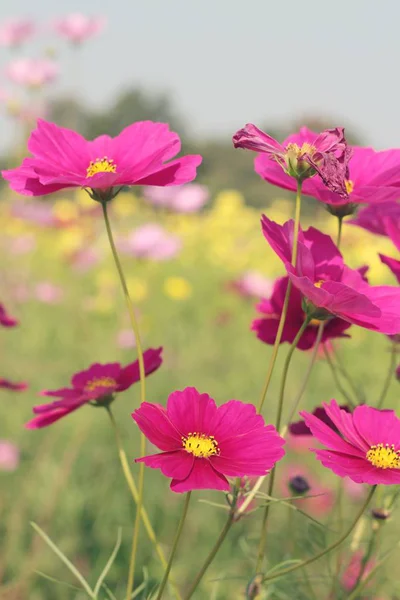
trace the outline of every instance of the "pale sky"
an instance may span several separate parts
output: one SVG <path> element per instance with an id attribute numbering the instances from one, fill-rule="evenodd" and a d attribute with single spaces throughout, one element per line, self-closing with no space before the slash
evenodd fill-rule
<path id="1" fill-rule="evenodd" d="M 42 49 L 52 45 L 58 47 L 63 74 L 52 93 L 73 87 L 75 78 L 71 66 L 71 53 L 65 43 L 45 28 L 51 19 L 74 11 L 105 15 L 109 20 L 106 32 L 84 44 L 80 65 L 80 90 L 83 98 L 94 105 L 106 105 L 118 90 L 135 84 L 151 90 L 170 91 L 193 134 L 204 136 L 214 134 L 230 138 L 234 131 L 248 122 L 284 125 L 307 115 L 319 115 L 330 118 L 332 126 L 344 125 L 376 148 L 400 146 L 400 77 L 399 70 L 400 46 L 400 0 L 266 0 L 35 0 L 0 0 L 0 21 L 7 17 L 28 15 L 35 18 L 44 31 L 18 54 L 39 55 Z M 12 54 L 6 49 L 0 48 L 0 68 L 2 72 Z M 7 140 L 10 130 L 1 120 L 0 125 Z M 0 88 L 6 82 L 1 75 Z"/>

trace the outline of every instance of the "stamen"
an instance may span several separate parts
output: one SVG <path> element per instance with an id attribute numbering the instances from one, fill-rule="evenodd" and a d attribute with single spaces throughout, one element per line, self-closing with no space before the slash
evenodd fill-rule
<path id="1" fill-rule="evenodd" d="M 89 391 L 90 392 L 95 390 L 98 388 L 112 388 L 116 386 L 116 380 L 110 377 L 101 377 L 99 378 L 95 378 L 89 381 L 84 387 L 85 391 Z"/>
<path id="2" fill-rule="evenodd" d="M 109 159 L 105 156 L 102 158 L 96 158 L 95 161 L 91 161 L 87 169 L 87 173 L 86 177 L 88 178 L 93 176 L 98 173 L 107 173 L 105 172 L 116 173 L 117 166 L 114 163 L 113 159 Z"/>
<path id="3" fill-rule="evenodd" d="M 352 180 L 345 180 L 345 187 L 348 194 L 351 194 L 354 188 L 354 184 Z"/>
<path id="4" fill-rule="evenodd" d="M 391 468 L 397 469 L 400 468 L 400 455 L 399 451 L 395 450 L 394 445 L 384 444 L 380 444 L 375 445 L 371 446 L 366 455 L 367 460 L 375 467 L 384 469 Z"/>
<path id="5" fill-rule="evenodd" d="M 195 432 L 189 433 L 186 437 L 182 437 L 182 443 L 183 447 L 187 452 L 192 454 L 196 457 L 201 458 L 208 458 L 211 456 L 219 454 L 218 444 L 213 436 L 208 436 Z"/>

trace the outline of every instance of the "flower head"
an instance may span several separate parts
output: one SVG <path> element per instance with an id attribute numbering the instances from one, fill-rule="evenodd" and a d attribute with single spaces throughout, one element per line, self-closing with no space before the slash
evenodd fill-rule
<path id="1" fill-rule="evenodd" d="M 260 173 L 258 162 L 271 163 L 271 171 L 279 171 L 278 182 L 282 177 L 284 182 L 288 179 L 292 181 L 288 189 L 293 189 L 293 181 L 303 181 L 317 174 L 327 188 L 341 197 L 348 199 L 348 188 L 346 184 L 348 177 L 348 164 L 351 154 L 345 138 L 343 128 L 329 129 L 318 135 L 308 131 L 310 135 L 304 136 L 306 128 L 302 128 L 300 133 L 290 136 L 281 144 L 273 138 L 252 124 L 248 124 L 233 136 L 234 147 L 249 149 L 260 153 L 256 160 L 255 169 L 261 176 L 268 180 L 264 175 Z M 279 185 L 275 180 L 269 182 Z M 268 165 L 266 171 L 270 170 Z"/>
<path id="2" fill-rule="evenodd" d="M 99 16 L 93 17 L 89 17 L 80 13 L 71 13 L 65 17 L 54 22 L 54 29 L 63 37 L 75 44 L 79 44 L 102 31 L 106 25 L 107 21 L 105 17 Z"/>
<path id="3" fill-rule="evenodd" d="M 170 186 L 185 183 L 195 178 L 196 170 L 202 159 L 197 155 L 189 155 L 167 162 L 180 151 L 180 140 L 178 135 L 170 130 L 167 124 L 148 121 L 136 122 L 126 128 L 114 139 L 104 134 L 92 141 L 85 140 L 80 134 L 52 123 L 39 119 L 37 129 L 32 132 L 28 142 L 28 148 L 33 156 L 25 159 L 20 167 L 2 172 L 3 177 L 9 181 L 12 189 L 24 195 L 46 195 L 65 188 L 80 187 L 91 190 L 92 196 L 97 200 L 110 200 L 123 186 L 138 185 Z"/>
<path id="4" fill-rule="evenodd" d="M 263 234 L 274 251 L 284 263 L 288 275 L 294 286 L 299 290 L 306 300 L 306 309 L 311 318 L 328 319 L 334 316 L 365 328 L 388 334 L 400 333 L 400 288 L 391 286 L 370 286 L 364 279 L 365 269 L 353 270 L 345 265 L 341 254 L 330 237 L 311 227 L 304 234 L 300 227 L 298 246 L 298 254 L 296 267 L 291 266 L 291 254 L 294 225 L 292 220 L 281 226 L 263 216 L 262 221 Z"/>
<path id="5" fill-rule="evenodd" d="M 10 80 L 17 84 L 35 88 L 40 87 L 47 83 L 51 83 L 57 76 L 59 71 L 58 66 L 53 60 L 47 59 L 21 58 L 15 60 L 8 65 L 7 70 L 7 75 Z"/>
<path id="6" fill-rule="evenodd" d="M 182 243 L 179 237 L 169 233 L 161 226 L 155 223 L 148 223 L 139 227 L 134 231 L 125 239 L 120 242 L 121 251 L 139 258 L 160 261 L 168 260 L 174 258 L 180 251 Z"/>
<path id="7" fill-rule="evenodd" d="M 341 477 L 347 476 L 357 483 L 366 483 L 371 485 L 382 484 L 400 484 L 400 421 L 393 410 L 380 410 L 365 405 L 357 406 L 351 414 L 341 409 L 333 399 L 329 404 L 324 404 L 325 411 L 337 428 L 338 433 L 328 426 L 319 418 L 306 412 L 300 413 L 315 438 L 328 449 L 314 449 L 317 458 L 325 466 Z"/>
<path id="8" fill-rule="evenodd" d="M 258 338 L 266 344 L 274 345 L 284 303 L 289 277 L 284 277 L 276 280 L 271 297 L 260 302 L 257 307 L 262 317 L 253 321 L 251 329 L 256 332 Z M 302 304 L 302 295 L 296 288 L 292 288 L 287 309 L 287 313 L 280 343 L 293 342 L 306 317 Z M 350 337 L 344 332 L 351 326 L 348 322 L 335 317 L 326 321 L 322 334 L 321 343 L 333 338 L 344 337 Z M 306 328 L 297 345 L 299 350 L 308 350 L 316 344 L 319 326 L 322 322 L 317 319 L 313 319 Z"/>
<path id="9" fill-rule="evenodd" d="M 15 47 L 20 45 L 32 36 L 35 28 L 33 22 L 28 19 L 17 18 L 13 19 L 10 19 L 0 24 L 0 46 Z"/>
<path id="10" fill-rule="evenodd" d="M 194 388 L 187 388 L 182 391 L 175 391 L 169 396 L 166 409 L 158 404 L 144 403 L 131 415 L 149 441 L 160 449 L 161 453 L 140 458 L 136 462 L 144 462 L 148 467 L 160 469 L 165 476 L 172 478 L 171 489 L 176 492 L 186 492 L 196 489 L 215 489 L 228 491 L 230 487 L 227 477 L 237 477 L 266 475 L 284 454 L 283 446 L 284 442 L 272 425 L 265 425 L 262 416 L 257 414 L 254 406 L 233 399 L 218 408 L 213 399 L 206 394 L 201 394 Z"/>
<path id="11" fill-rule="evenodd" d="M 98 405 L 108 405 L 113 399 L 115 394 L 124 391 L 140 380 L 139 363 L 135 361 L 125 367 L 117 363 L 100 364 L 96 363 L 92 365 L 86 370 L 76 373 L 71 380 L 71 387 L 43 391 L 40 395 L 60 398 L 59 400 L 46 404 L 35 406 L 32 410 L 37 416 L 25 425 L 29 429 L 36 429 L 50 425 L 84 405 L 88 403 L 94 403 Z M 149 375 L 159 368 L 162 362 L 161 354 L 162 348 L 150 349 L 144 352 L 145 374 Z"/>

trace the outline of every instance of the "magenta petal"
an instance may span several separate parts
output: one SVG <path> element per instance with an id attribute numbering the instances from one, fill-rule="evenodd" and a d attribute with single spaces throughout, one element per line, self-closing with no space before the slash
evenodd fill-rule
<path id="1" fill-rule="evenodd" d="M 284 153 L 284 149 L 279 142 L 252 124 L 246 124 L 245 127 L 236 132 L 233 137 L 233 144 L 235 148 L 240 148 L 252 150 L 258 152 L 262 152 L 273 158 L 275 156 Z"/>
<path id="2" fill-rule="evenodd" d="M 149 440 L 153 444 L 163 451 L 173 451 L 182 448 L 182 434 L 171 421 L 164 407 L 158 404 L 152 404 L 144 401 L 139 408 L 132 413 L 133 418 L 141 430 Z"/>
<path id="3" fill-rule="evenodd" d="M 213 490 L 229 491 L 230 485 L 226 478 L 222 475 L 214 470 L 210 462 L 205 459 L 198 459 L 194 461 L 193 467 L 188 477 L 182 480 L 178 479 L 173 479 L 171 483 L 171 490 L 178 493 L 183 493 L 195 490 L 204 490 L 208 489 Z"/>
<path id="4" fill-rule="evenodd" d="M 146 466 L 155 469 L 160 469 L 163 474 L 168 477 L 180 479 L 186 479 L 191 472 L 195 461 L 196 460 L 193 455 L 183 450 L 178 450 L 176 451 L 160 453 L 160 454 L 146 456 L 135 460 L 135 462 L 144 462 Z"/>
<path id="5" fill-rule="evenodd" d="M 176 391 L 169 395 L 167 406 L 167 411 L 168 417 L 180 431 L 184 435 L 195 432 L 207 435 L 215 435 L 212 425 L 218 410 L 214 400 L 207 394 L 200 394 L 195 388 L 189 387 L 181 391 Z"/>
<path id="6" fill-rule="evenodd" d="M 82 405 L 79 403 L 74 405 L 67 408 L 62 408 L 53 410 L 44 414 L 39 415 L 35 417 L 24 426 L 28 429 L 36 429 L 48 426 L 59 420 L 64 417 L 71 413 Z"/>
<path id="7" fill-rule="evenodd" d="M 196 168 L 202 163 L 202 157 L 199 155 L 188 155 L 166 164 L 161 169 L 151 174 L 134 182 L 137 185 L 164 186 L 179 185 L 193 181 L 197 175 Z M 125 183 L 129 185 L 130 181 Z"/>
<path id="8" fill-rule="evenodd" d="M 140 381 L 140 372 L 138 359 L 132 363 L 121 369 L 117 382 L 118 384 L 117 391 L 122 391 L 126 389 L 136 382 Z M 145 371 L 145 375 L 148 376 L 160 367 L 162 363 L 161 353 L 163 352 L 161 347 L 157 349 L 149 349 L 144 352 L 143 356 Z"/>
<path id="9" fill-rule="evenodd" d="M 389 267 L 399 283 L 400 283 L 400 261 L 396 259 L 387 256 L 379 253 L 379 256 L 382 263 Z"/>

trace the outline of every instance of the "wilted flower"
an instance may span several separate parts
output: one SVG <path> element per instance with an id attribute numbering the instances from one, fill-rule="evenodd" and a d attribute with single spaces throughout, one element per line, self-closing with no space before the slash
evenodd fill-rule
<path id="1" fill-rule="evenodd" d="M 325 466 L 341 477 L 347 476 L 357 483 L 366 483 L 372 485 L 382 484 L 391 485 L 400 483 L 400 421 L 393 410 L 381 410 L 365 405 L 357 406 L 352 414 L 342 410 L 333 399 L 330 404 L 324 403 L 325 411 L 337 428 L 338 434 L 320 419 L 304 411 L 300 413 L 315 438 L 328 449 L 314 449 L 317 458 Z"/>
<path id="2" fill-rule="evenodd" d="M 89 403 L 106 406 L 114 399 L 114 395 L 127 389 L 132 385 L 140 381 L 139 362 L 135 361 L 123 368 L 119 363 L 100 364 L 96 362 L 86 370 L 75 374 L 71 380 L 72 387 L 53 390 L 45 390 L 40 395 L 62 398 L 51 403 L 35 406 L 32 410 L 37 416 L 25 425 L 29 429 L 36 429 L 50 425 L 84 405 Z M 143 357 L 146 377 L 159 368 L 162 362 L 161 353 L 163 348 L 145 350 Z"/>
<path id="3" fill-rule="evenodd" d="M 175 212 L 184 213 L 193 213 L 199 211 L 206 203 L 209 199 L 209 192 L 206 186 L 193 183 L 171 188 L 145 187 L 143 191 L 144 198 L 152 204 Z"/>
<path id="4" fill-rule="evenodd" d="M 6 440 L 0 440 L 0 471 L 6 471 L 11 472 L 16 470 L 19 464 L 20 458 L 20 453 L 18 447 L 13 443 Z"/>
<path id="5" fill-rule="evenodd" d="M 298 246 L 298 254 L 296 267 L 291 266 L 294 224 L 291 220 L 281 226 L 270 220 L 264 215 L 262 219 L 263 234 L 275 252 L 283 262 L 292 283 L 302 294 L 307 301 L 306 308 L 312 318 L 323 320 L 335 316 L 362 327 L 388 334 L 400 333 L 400 288 L 392 286 L 370 286 L 363 277 L 363 269 L 361 272 L 351 269 L 345 265 L 341 254 L 330 237 L 311 227 L 307 230 L 306 237 L 300 227 Z"/>
<path id="6" fill-rule="evenodd" d="M 119 245 L 121 251 L 139 258 L 160 261 L 171 259 L 177 255 L 181 249 L 182 243 L 179 237 L 168 232 L 161 226 L 155 223 L 147 223 L 134 230 L 126 239 L 120 240 Z"/>
<path id="7" fill-rule="evenodd" d="M 96 200 L 107 201 L 114 197 L 123 186 L 142 185 L 168 186 L 185 183 L 195 178 L 196 170 L 202 159 L 200 155 L 189 155 L 165 163 L 180 151 L 180 140 L 178 135 L 170 130 L 167 124 L 148 121 L 137 122 L 127 127 L 115 138 L 103 135 L 92 141 L 88 141 L 76 132 L 39 119 L 37 129 L 32 132 L 28 142 L 28 149 L 33 154 L 33 158 L 25 158 L 20 167 L 2 172 L 3 177 L 10 182 L 10 187 L 21 194 L 37 196 L 49 194 L 62 189 L 77 187 L 89 189 Z"/>
<path id="8" fill-rule="evenodd" d="M 104 16 L 89 17 L 80 13 L 71 13 L 65 17 L 57 20 L 54 23 L 54 29 L 63 37 L 75 44 L 79 44 L 102 31 L 106 25 L 107 21 Z"/>
<path id="9" fill-rule="evenodd" d="M 57 76 L 59 72 L 58 66 L 53 60 L 47 59 L 21 58 L 15 60 L 9 64 L 6 70 L 7 76 L 15 83 L 29 87 L 40 87 L 47 83 L 51 83 Z"/>
<path id="10" fill-rule="evenodd" d="M 284 277 L 276 280 L 271 297 L 263 300 L 258 304 L 257 309 L 263 316 L 253 321 L 251 329 L 256 332 L 258 338 L 266 344 L 274 345 L 283 308 L 289 277 Z M 292 343 L 304 322 L 306 316 L 302 304 L 302 295 L 296 288 L 292 288 L 287 309 L 287 313 L 281 339 L 281 343 L 287 342 Z M 350 337 L 344 332 L 351 326 L 348 322 L 335 317 L 326 321 L 323 331 L 321 341 L 322 343 L 330 339 L 341 337 Z M 313 319 L 305 330 L 296 347 L 301 350 L 308 350 L 316 344 L 319 326 L 322 322 L 317 319 Z"/>
<path id="11" fill-rule="evenodd" d="M 281 144 L 273 138 L 252 124 L 248 124 L 233 136 L 233 143 L 235 147 L 249 149 L 261 153 L 256 160 L 255 169 L 263 178 L 276 185 L 293 189 L 293 182 L 290 187 L 281 184 L 288 179 L 303 181 L 318 174 L 324 184 L 329 190 L 338 194 L 343 198 L 348 198 L 348 189 L 346 182 L 349 176 L 348 165 L 351 154 L 344 136 L 344 128 L 329 129 L 318 135 L 308 131 L 307 140 L 303 140 L 305 127 L 301 129 L 300 134 L 291 135 Z M 266 162 L 274 166 L 267 165 L 266 173 L 270 167 L 275 176 L 273 181 L 260 172 L 260 161 L 262 165 Z"/>
<path id="12" fill-rule="evenodd" d="M 23 18 L 15 18 L 4 21 L 0 25 L 0 46 L 15 47 L 20 45 L 30 37 L 31 37 L 35 29 L 33 22 L 31 20 Z"/>
<path id="13" fill-rule="evenodd" d="M 217 407 L 213 399 L 206 394 L 201 394 L 194 388 L 187 388 L 182 391 L 175 391 L 169 396 L 166 409 L 159 404 L 142 403 L 132 416 L 149 441 L 160 449 L 162 453 L 135 459 L 150 467 L 160 469 L 166 477 L 172 478 L 171 489 L 176 492 L 186 492 L 196 489 L 213 489 L 229 491 L 230 487 L 227 477 L 259 476 L 267 474 L 284 454 L 283 446 L 285 442 L 272 425 L 265 426 L 263 417 L 257 413 L 253 405 L 234 400 Z"/>

